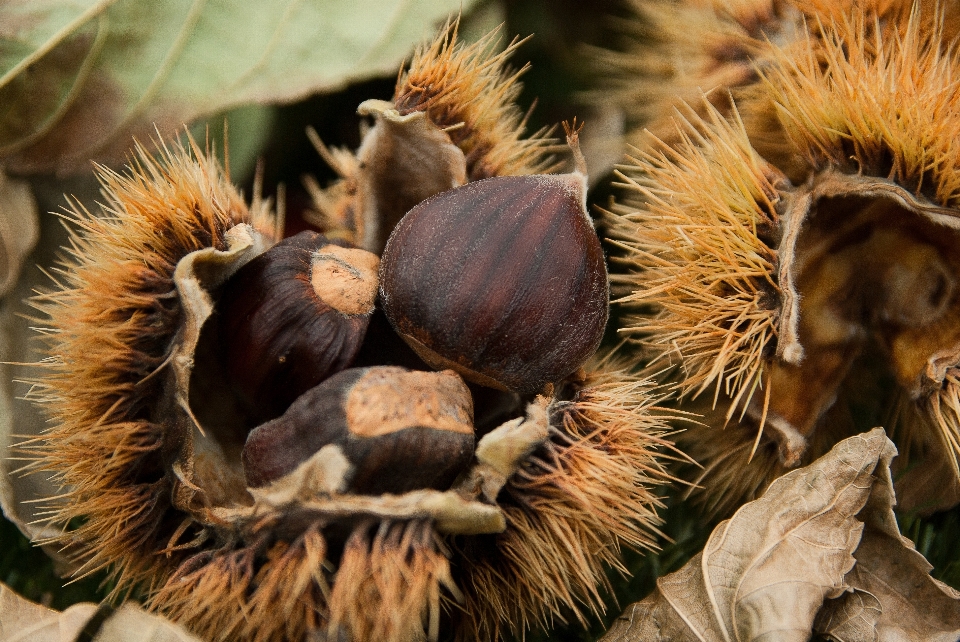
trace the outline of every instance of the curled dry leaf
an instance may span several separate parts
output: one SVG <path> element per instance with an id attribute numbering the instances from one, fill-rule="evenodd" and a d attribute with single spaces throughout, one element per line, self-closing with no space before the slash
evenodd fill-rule
<path id="1" fill-rule="evenodd" d="M 127 604 L 115 610 L 108 607 L 102 609 L 93 603 L 83 603 L 74 605 L 62 612 L 47 608 L 24 599 L 4 585 L 0 583 L 0 642 L 72 642 L 78 639 L 84 639 L 93 642 L 199 642 L 198 638 L 191 635 L 179 626 L 158 615 L 149 614 L 132 604 Z"/>
<path id="2" fill-rule="evenodd" d="M 269 2 L 250 4 L 195 3 L 190 0 L 148 4 L 126 0 L 86 0 L 82 2 L 4 3 L 0 8 L 0 103 L 6 106 L 0 121 L 0 155 L 11 169 L 22 172 L 87 171 L 89 158 L 105 161 L 121 159 L 132 135 L 149 140 L 155 125 L 166 135 L 193 119 L 246 103 L 287 102 L 361 78 L 392 72 L 411 47 L 451 13 L 468 10 L 472 2 L 441 0 L 379 0 L 358 13 L 354 2 Z"/>
<path id="3" fill-rule="evenodd" d="M 874 530 L 867 526 L 854 556 L 858 562 L 845 579 L 854 590 L 835 600 L 828 600 L 819 614 L 815 626 L 816 630 L 838 642 L 868 642 L 894 640 L 922 640 L 934 642 L 955 642 L 960 634 L 960 593 L 930 577 L 931 565 L 900 536 Z"/>
<path id="4" fill-rule="evenodd" d="M 955 642 L 960 634 L 960 593 L 929 576 L 932 567 L 907 538 L 900 535 L 893 509 L 896 499 L 889 469 L 882 467 L 875 474 L 877 478 L 866 505 L 858 517 L 864 524 L 864 530 L 854 555 L 857 563 L 844 579 L 852 591 L 835 600 L 827 600 L 817 617 L 815 630 L 839 642 L 914 640 Z"/>
<path id="5" fill-rule="evenodd" d="M 831 452 L 810 465 L 778 478 L 761 498 L 747 504 L 715 529 L 704 549 L 682 569 L 658 580 L 658 589 L 648 598 L 627 608 L 603 639 L 607 642 L 626 642 L 655 639 L 688 640 L 808 640 L 814 631 L 840 640 L 955 639 L 960 633 L 960 595 L 929 576 L 930 565 L 898 531 L 893 511 L 894 496 L 889 467 L 896 450 L 880 429 L 839 442 Z"/>
<path id="6" fill-rule="evenodd" d="M 26 182 L 8 177 L 0 167 L 0 296 L 5 295 L 15 284 L 23 262 L 37 241 L 39 232 L 37 205 Z"/>

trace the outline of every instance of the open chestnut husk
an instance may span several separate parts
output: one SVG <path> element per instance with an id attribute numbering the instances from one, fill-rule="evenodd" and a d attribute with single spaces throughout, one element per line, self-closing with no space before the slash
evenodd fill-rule
<path id="1" fill-rule="evenodd" d="M 208 391 L 219 386 L 219 360 L 211 356 L 221 318 L 214 310 L 237 272 L 277 240 L 278 229 L 258 224 L 260 207 L 248 208 L 211 157 L 174 150 L 158 159 L 144 154 L 125 175 L 104 171 L 105 217 L 74 209 L 79 222 L 54 289 L 38 305 L 47 318 L 49 354 L 34 390 L 50 417 L 50 429 L 26 447 L 36 458 L 31 467 L 51 476 L 63 491 L 45 504 L 60 547 L 74 556 L 76 575 L 104 569 L 112 573 L 118 596 L 135 594 L 208 641 L 495 639 L 549 623 L 561 613 L 581 621 L 604 608 L 601 597 L 608 567 L 617 564 L 621 547 L 646 548 L 655 545 L 658 499 L 650 488 L 664 480 L 659 454 L 667 428 L 647 384 L 614 359 L 591 360 L 571 394 L 528 397 L 502 392 L 475 417 L 491 424 L 477 442 L 473 458 L 448 490 L 423 489 L 377 495 L 352 492 L 343 472 L 352 465 L 341 447 L 329 443 L 285 475 L 262 486 L 249 486 L 242 467 L 243 431 L 232 431 L 233 421 Z M 536 164 L 541 145 L 515 145 L 522 114 L 489 102 L 509 100 L 511 82 L 480 48 L 457 48 L 451 36 L 419 53 L 414 77 L 435 79 L 416 85 L 443 98 L 409 120 L 436 142 L 452 131 L 502 134 L 489 119 L 505 121 L 510 135 L 494 159 L 485 140 L 447 151 L 471 155 L 470 176 Z M 372 172 L 356 185 L 359 202 L 370 202 L 369 183 L 389 197 L 391 184 Z M 467 105 L 487 120 L 471 121 L 444 107 L 451 101 Z M 435 105 L 464 125 L 459 130 L 437 127 Z M 373 341 L 363 363 L 374 366 L 382 353 Z M 388 363 L 403 363 L 410 357 L 397 350 Z M 392 161 L 381 166 L 391 170 L 407 167 Z"/>
<path id="2" fill-rule="evenodd" d="M 434 373 L 385 366 L 370 368 L 354 368 L 338 373 L 299 397 L 282 416 L 259 426 L 251 432 L 242 453 L 244 471 L 249 485 L 257 488 L 288 474 L 322 448 L 332 446 L 350 464 L 341 491 L 368 494 L 398 493 L 427 488 L 445 490 L 467 466 L 474 452 L 473 405 L 470 392 L 459 376 L 449 371 Z"/>
<path id="3" fill-rule="evenodd" d="M 598 348 L 607 321 L 609 289 L 603 251 L 585 207 L 586 171 L 577 145 L 577 132 L 569 131 L 568 140 L 578 162 L 578 171 L 563 175 L 508 176 L 488 178 L 437 194 L 411 209 L 392 232 L 383 254 L 380 271 L 380 295 L 383 308 L 396 330 L 426 362 L 436 369 L 453 369 L 471 382 L 524 394 L 540 392 L 546 384 L 559 381 L 579 368 Z"/>
<path id="4" fill-rule="evenodd" d="M 247 414 L 261 421 L 280 416 L 296 398 L 331 375 L 351 365 L 361 345 L 373 311 L 377 288 L 378 256 L 331 240 L 316 232 L 305 231 L 281 241 L 245 265 L 228 282 L 215 307 L 219 320 L 220 349 L 226 376 Z"/>
<path id="5" fill-rule="evenodd" d="M 838 441 L 882 424 L 901 450 L 894 467 L 900 510 L 926 512 L 951 508 L 960 503 L 960 270 L 960 158 L 955 144 L 960 114 L 942 92 L 960 68 L 947 13 L 903 2 L 909 21 L 860 4 L 837 18 L 826 5 L 812 6 L 814 33 L 802 33 L 789 45 L 768 37 L 757 84 L 736 94 L 732 112 L 712 106 L 707 96 L 673 124 L 674 135 L 664 140 L 649 139 L 629 167 L 621 168 L 625 191 L 612 212 L 610 228 L 624 252 L 621 302 L 628 306 L 623 329 L 675 384 L 682 409 L 704 415 L 704 421 L 684 432 L 678 439 L 701 466 L 691 473 L 705 504 L 722 514 L 759 495 L 776 478 L 825 454 Z"/>

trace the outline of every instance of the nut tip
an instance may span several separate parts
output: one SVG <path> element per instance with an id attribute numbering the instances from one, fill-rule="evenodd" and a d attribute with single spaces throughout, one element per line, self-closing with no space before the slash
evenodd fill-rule
<path id="1" fill-rule="evenodd" d="M 583 120 L 578 124 L 575 116 L 572 121 L 565 121 L 562 123 L 566 136 L 566 141 L 571 150 L 575 166 L 575 172 L 582 174 L 584 177 L 588 176 L 586 161 L 579 144 L 579 135 L 584 125 Z"/>

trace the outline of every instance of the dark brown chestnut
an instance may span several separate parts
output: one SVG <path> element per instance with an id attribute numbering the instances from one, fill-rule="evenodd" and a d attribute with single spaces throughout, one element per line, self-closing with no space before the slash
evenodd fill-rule
<path id="1" fill-rule="evenodd" d="M 397 331 L 432 368 L 452 368 L 469 381 L 522 394 L 539 392 L 548 383 L 558 381 L 578 369 L 599 346 L 608 316 L 609 287 L 603 251 L 585 207 L 586 176 L 580 171 L 564 175 L 510 176 L 480 180 L 433 196 L 411 209 L 392 232 L 380 262 L 380 292 L 383 309 Z"/>
<path id="2" fill-rule="evenodd" d="M 376 299 L 378 258 L 372 253 L 338 244 L 315 232 L 306 231 L 280 242 L 244 266 L 228 282 L 217 303 L 221 356 L 227 378 L 246 412 L 258 423 L 279 416 L 299 396 L 332 374 L 350 366 L 363 340 Z"/>
<path id="3" fill-rule="evenodd" d="M 424 488 L 447 489 L 472 459 L 474 450 L 473 405 L 470 393 L 462 379 L 452 371 L 436 372 L 413 371 L 391 366 L 352 368 L 336 374 L 299 397 L 282 416 L 259 426 L 250 433 L 242 453 L 242 461 L 248 484 L 253 487 L 262 486 L 288 474 L 322 448 L 331 444 L 339 448 L 351 466 L 341 490 L 363 494 L 399 493 Z"/>

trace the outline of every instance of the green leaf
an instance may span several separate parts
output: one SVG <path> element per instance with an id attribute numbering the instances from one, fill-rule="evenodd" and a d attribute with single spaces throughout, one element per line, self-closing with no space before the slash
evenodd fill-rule
<path id="1" fill-rule="evenodd" d="M 353 80 L 394 72 L 416 43 L 430 36 L 440 22 L 473 4 L 468 0 L 368 0 L 361 11 L 354 0 L 272 0 L 254 3 L 225 3 L 202 0 L 168 0 L 159 4 L 126 0 L 40 0 L 28 3 L 0 0 L 0 158 L 12 173 L 87 170 L 89 159 L 108 162 L 124 157 L 133 135 L 147 141 L 156 136 L 154 127 L 165 136 L 194 119 L 243 104 L 289 102 L 317 92 L 333 90 Z"/>

